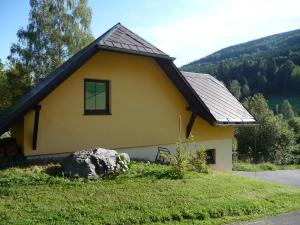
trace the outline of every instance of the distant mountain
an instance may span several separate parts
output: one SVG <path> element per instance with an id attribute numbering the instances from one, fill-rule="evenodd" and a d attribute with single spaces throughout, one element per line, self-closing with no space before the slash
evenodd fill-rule
<path id="1" fill-rule="evenodd" d="M 296 94 L 300 93 L 300 29 L 273 35 L 225 48 L 205 57 L 183 66 L 181 69 L 185 71 L 191 71 L 196 72 L 209 73 L 221 80 L 229 87 L 234 79 L 234 85 L 240 85 L 241 93 L 244 96 L 258 92 L 262 92 L 266 95 Z"/>

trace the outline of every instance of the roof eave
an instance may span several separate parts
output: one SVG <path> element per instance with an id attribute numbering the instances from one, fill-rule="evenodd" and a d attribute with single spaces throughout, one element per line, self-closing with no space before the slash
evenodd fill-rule
<path id="1" fill-rule="evenodd" d="M 216 121 L 218 122 L 214 123 L 214 126 L 257 126 L 260 124 L 256 122 L 257 121 L 241 122 L 224 122 Z"/>

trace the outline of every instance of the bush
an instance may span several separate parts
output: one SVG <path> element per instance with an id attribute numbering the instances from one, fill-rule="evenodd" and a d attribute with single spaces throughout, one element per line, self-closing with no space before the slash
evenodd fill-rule
<path id="1" fill-rule="evenodd" d="M 173 155 L 168 155 L 164 153 L 162 153 L 162 157 L 169 161 L 173 169 L 174 177 L 175 178 L 177 178 L 182 179 L 185 175 L 188 170 L 195 170 L 199 172 L 209 173 L 209 169 L 206 163 L 206 159 L 207 157 L 205 149 L 203 145 L 199 145 L 198 143 L 194 142 L 194 138 L 193 135 L 189 135 L 191 136 L 184 142 L 180 139 L 179 140 L 176 144 L 175 154 Z"/>
<path id="2" fill-rule="evenodd" d="M 191 154 L 189 150 L 190 139 L 186 142 L 182 142 L 182 141 L 179 137 L 179 141 L 176 144 L 175 154 L 173 155 L 167 155 L 164 153 L 162 153 L 162 157 L 169 161 L 173 168 L 174 173 L 176 178 L 182 179 L 185 175 L 188 169 L 190 160 Z"/>
<path id="3" fill-rule="evenodd" d="M 206 173 L 210 172 L 209 171 L 209 168 L 206 161 L 207 157 L 207 155 L 205 149 L 203 145 L 198 145 L 195 153 L 192 158 L 191 163 L 191 165 L 195 168 L 193 169 L 199 172 Z"/>
<path id="4" fill-rule="evenodd" d="M 279 168 L 275 167 L 277 166 L 271 163 L 264 163 L 260 165 L 261 170 L 264 170 L 262 171 L 267 170 L 276 170 Z"/>
<path id="5" fill-rule="evenodd" d="M 256 119 L 259 125 L 259 126 L 240 127 L 237 131 L 236 136 L 238 143 L 238 147 L 239 159 L 244 160 L 248 159 L 252 162 L 257 163 L 266 162 L 270 162 L 278 164 L 288 164 L 294 162 L 293 153 L 295 146 L 295 136 L 294 132 L 287 123 L 281 116 L 275 116 L 269 108 L 265 99 L 260 93 L 251 97 L 245 99 L 244 105 Z"/>

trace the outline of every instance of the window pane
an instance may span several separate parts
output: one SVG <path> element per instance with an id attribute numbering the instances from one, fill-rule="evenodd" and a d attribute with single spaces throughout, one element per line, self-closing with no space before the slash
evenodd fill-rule
<path id="1" fill-rule="evenodd" d="M 101 110 L 105 110 L 106 108 L 106 83 L 96 83 L 96 109 Z"/>
<path id="2" fill-rule="evenodd" d="M 85 104 L 85 109 L 90 110 L 94 110 L 95 108 L 95 98 L 89 98 L 91 99 L 86 99 Z"/>
<path id="3" fill-rule="evenodd" d="M 85 109 L 90 110 L 96 109 L 95 108 L 95 83 L 93 82 L 85 82 Z"/>
<path id="4" fill-rule="evenodd" d="M 93 92 L 95 91 L 95 83 L 93 82 L 86 81 L 85 83 L 85 87 L 86 91 Z"/>

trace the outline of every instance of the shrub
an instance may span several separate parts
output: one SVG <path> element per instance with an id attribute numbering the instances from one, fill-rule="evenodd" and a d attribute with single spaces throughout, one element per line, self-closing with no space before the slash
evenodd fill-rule
<path id="1" fill-rule="evenodd" d="M 280 116 L 275 116 L 269 108 L 265 98 L 260 93 L 252 97 L 246 98 L 243 104 L 256 119 L 259 126 L 253 126 L 241 127 L 237 129 L 236 136 L 238 143 L 239 160 L 243 160 L 247 159 L 255 163 L 270 162 L 278 164 L 288 164 L 294 161 L 292 152 L 294 151 L 296 138 L 294 132 L 290 128 L 286 121 Z"/>
<path id="2" fill-rule="evenodd" d="M 262 171 L 267 170 L 277 170 L 276 164 L 275 166 L 274 164 L 267 162 L 269 163 L 264 163 L 260 165 L 261 170 L 264 170 Z"/>
<path id="3" fill-rule="evenodd" d="M 185 175 L 189 168 L 190 161 L 191 157 L 191 154 L 189 150 L 189 146 L 191 141 L 191 139 L 189 139 L 185 142 L 184 142 L 179 138 L 178 142 L 176 143 L 175 154 L 170 154 L 170 155 L 163 153 L 161 153 L 161 156 L 170 162 L 174 174 L 174 178 L 177 178 L 182 179 Z"/>
<path id="4" fill-rule="evenodd" d="M 199 144 L 195 142 L 194 141 L 193 135 L 191 135 L 184 143 L 180 138 L 179 140 L 176 144 L 175 154 L 173 155 L 168 155 L 164 153 L 162 153 L 162 157 L 169 161 L 173 169 L 174 174 L 174 178 L 177 178 L 182 179 L 185 175 L 188 170 L 195 170 L 199 172 L 203 172 L 206 173 L 210 170 L 209 169 L 206 163 L 206 157 L 207 157 L 204 146 Z M 193 152 L 194 154 L 191 153 Z"/>
<path id="5" fill-rule="evenodd" d="M 205 149 L 203 145 L 197 145 L 197 148 L 193 157 L 191 161 L 192 166 L 193 166 L 196 171 L 204 173 L 208 173 L 209 172 L 209 168 L 206 162 L 207 156 Z"/>
<path id="6" fill-rule="evenodd" d="M 124 154 L 120 154 L 119 157 L 118 163 L 120 166 L 120 170 L 121 172 L 125 172 L 129 170 L 130 161 L 127 160 Z"/>
<path id="7" fill-rule="evenodd" d="M 169 156 L 169 160 L 172 166 L 176 177 L 177 177 L 180 179 L 182 179 L 185 175 L 188 169 L 189 165 L 189 160 L 191 155 L 188 148 L 189 146 L 189 142 L 182 142 L 181 138 L 176 144 L 176 147 L 175 154 Z"/>

